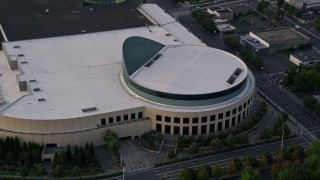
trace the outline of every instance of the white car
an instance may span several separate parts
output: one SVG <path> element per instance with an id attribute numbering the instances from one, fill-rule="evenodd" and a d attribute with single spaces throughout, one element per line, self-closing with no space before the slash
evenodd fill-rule
<path id="1" fill-rule="evenodd" d="M 299 25 L 295 25 L 295 28 L 300 29 L 300 26 Z"/>

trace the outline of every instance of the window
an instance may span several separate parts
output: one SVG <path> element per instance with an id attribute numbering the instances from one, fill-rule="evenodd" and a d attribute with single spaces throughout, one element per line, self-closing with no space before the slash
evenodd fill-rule
<path id="1" fill-rule="evenodd" d="M 237 110 L 235 107 L 232 111 L 233 116 L 235 113 L 236 115 Z"/>
<path id="2" fill-rule="evenodd" d="M 192 126 L 192 135 L 198 135 L 198 126 Z"/>
<path id="3" fill-rule="evenodd" d="M 143 118 L 143 113 L 141 112 L 138 113 L 138 118 L 141 119 Z"/>
<path id="4" fill-rule="evenodd" d="M 127 121 L 128 119 L 128 115 L 126 113 L 124 116 L 124 121 Z"/>
<path id="5" fill-rule="evenodd" d="M 245 119 L 246 115 L 246 111 L 243 111 L 243 115 L 242 118 Z"/>
<path id="6" fill-rule="evenodd" d="M 106 119 L 104 118 L 101 119 L 101 124 L 102 126 L 106 125 Z"/>
<path id="7" fill-rule="evenodd" d="M 188 126 L 184 126 L 183 129 L 183 135 L 189 135 L 189 127 Z"/>
<path id="8" fill-rule="evenodd" d="M 189 118 L 183 118 L 183 123 L 185 124 L 189 124 Z"/>
<path id="9" fill-rule="evenodd" d="M 250 103 L 250 99 L 248 99 L 248 106 Z"/>
<path id="10" fill-rule="evenodd" d="M 234 116 L 232 119 L 232 126 L 236 125 L 235 124 L 236 118 Z"/>
<path id="11" fill-rule="evenodd" d="M 174 117 L 174 123 L 178 123 L 179 125 L 180 121 L 180 118 L 178 117 Z"/>
<path id="12" fill-rule="evenodd" d="M 201 127 L 201 134 L 206 134 L 206 127 L 208 126 L 204 125 L 202 126 Z"/>
<path id="13" fill-rule="evenodd" d="M 222 129 L 222 122 L 219 122 L 218 125 L 218 131 L 221 131 Z"/>
<path id="14" fill-rule="evenodd" d="M 245 109 L 246 107 L 246 101 L 243 106 Z"/>
<path id="15" fill-rule="evenodd" d="M 156 126 L 156 131 L 160 133 L 162 133 L 162 125 L 157 123 Z"/>
<path id="16" fill-rule="evenodd" d="M 230 115 L 230 111 L 227 111 L 226 113 L 226 117 L 229 117 Z"/>
<path id="17" fill-rule="evenodd" d="M 131 119 L 135 119 L 136 118 L 135 113 L 132 113 L 131 115 Z"/>
<path id="18" fill-rule="evenodd" d="M 210 117 L 210 121 L 215 121 L 216 119 L 216 115 L 211 115 Z"/>
<path id="19" fill-rule="evenodd" d="M 216 132 L 215 131 L 215 124 L 210 124 L 210 130 L 209 128 L 210 133 Z"/>
<path id="20" fill-rule="evenodd" d="M 171 117 L 167 116 L 165 116 L 165 122 L 170 123 L 171 123 Z"/>
<path id="21" fill-rule="evenodd" d="M 162 116 L 160 115 L 156 115 L 156 120 L 158 121 L 162 121 Z"/>
<path id="22" fill-rule="evenodd" d="M 174 126 L 174 135 L 179 135 L 180 133 L 180 127 L 178 126 Z"/>
<path id="23" fill-rule="evenodd" d="M 116 116 L 116 122 L 120 122 L 121 120 L 121 116 Z"/>
<path id="24" fill-rule="evenodd" d="M 199 118 L 198 117 L 194 117 L 192 120 L 192 123 L 198 123 L 199 122 Z"/>
<path id="25" fill-rule="evenodd" d="M 221 114 L 218 114 L 218 119 L 220 119 L 218 120 L 223 119 L 223 113 L 219 113 Z"/>
<path id="26" fill-rule="evenodd" d="M 242 105 L 241 105 L 238 107 L 238 111 L 241 111 L 242 109 Z"/>
<path id="27" fill-rule="evenodd" d="M 114 121 L 113 122 L 113 117 L 109 117 L 109 123 L 113 123 Z"/>
<path id="28" fill-rule="evenodd" d="M 165 125 L 165 134 L 170 134 L 171 130 L 169 125 Z"/>
<path id="29" fill-rule="evenodd" d="M 207 116 L 205 116 L 201 118 L 201 121 L 202 123 L 207 122 Z"/>
<path id="30" fill-rule="evenodd" d="M 241 114 L 239 114 L 238 117 L 238 123 L 240 123 L 241 119 Z"/>
<path id="31" fill-rule="evenodd" d="M 225 129 L 228 129 L 229 127 L 229 119 L 225 121 Z"/>

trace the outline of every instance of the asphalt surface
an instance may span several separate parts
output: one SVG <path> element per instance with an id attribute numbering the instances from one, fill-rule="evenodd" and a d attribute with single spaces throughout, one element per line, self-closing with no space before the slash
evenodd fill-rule
<path id="1" fill-rule="evenodd" d="M 121 29 L 146 26 L 146 23 L 151 24 L 151 22 L 140 13 L 137 9 L 141 2 L 141 0 L 129 0 L 122 3 L 109 5 L 91 6 L 80 6 L 80 0 L 29 0 L 25 1 L 19 0 L 0 0 L 0 22 L 9 40 L 9 41 L 59 36 L 77 34 L 85 32 L 97 32 L 101 31 Z M 49 13 L 46 13 L 46 9 L 48 9 Z"/>
<path id="2" fill-rule="evenodd" d="M 227 168 L 228 164 L 233 158 L 246 156 L 249 155 L 259 157 L 263 152 L 267 151 L 274 155 L 280 147 L 281 141 L 271 143 L 243 149 L 235 150 L 210 156 L 173 164 L 156 168 L 146 169 L 148 170 L 139 171 L 131 173 L 125 173 L 125 180 L 148 179 L 178 179 L 180 172 L 183 168 L 197 168 L 202 165 L 205 164 L 211 165 L 218 164 L 223 168 Z M 301 145 L 303 148 L 309 144 L 303 137 L 298 137 L 284 141 L 284 147 L 289 147 L 295 145 Z M 121 177 L 115 177 L 109 179 L 121 179 Z"/>

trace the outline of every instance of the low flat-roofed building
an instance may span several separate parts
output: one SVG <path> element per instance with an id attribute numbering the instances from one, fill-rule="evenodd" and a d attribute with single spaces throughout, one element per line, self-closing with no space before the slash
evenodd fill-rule
<path id="1" fill-rule="evenodd" d="M 267 47 L 258 40 L 254 38 L 249 35 L 243 35 L 245 36 L 240 36 L 240 44 L 250 50 L 255 52 L 256 54 L 260 55 L 264 55 L 268 54 L 268 47 Z"/>
<path id="2" fill-rule="evenodd" d="M 297 8 L 298 9 L 302 9 L 304 5 L 305 7 L 303 8 L 308 9 L 320 9 L 320 1 L 318 0 L 285 0 L 287 3 Z"/>
<path id="3" fill-rule="evenodd" d="M 278 29 L 273 29 L 254 31 L 250 32 L 249 35 L 253 38 L 257 40 L 264 45 L 269 48 L 269 54 L 272 54 L 285 49 L 297 48 L 301 45 L 305 45 L 311 43 L 311 39 L 297 31 L 293 29 L 289 28 L 282 28 Z"/>
<path id="4" fill-rule="evenodd" d="M 235 34 L 237 33 L 237 29 L 235 27 L 228 23 L 228 21 L 224 19 L 213 19 L 214 22 L 219 32 L 220 36 L 229 35 Z"/>
<path id="5" fill-rule="evenodd" d="M 313 51 L 297 52 L 290 54 L 290 61 L 299 66 L 302 65 L 312 65 L 317 62 L 320 61 L 320 51 L 318 50 L 311 50 Z"/>
<path id="6" fill-rule="evenodd" d="M 207 8 L 207 12 L 210 14 L 214 14 L 215 15 L 221 19 L 226 19 L 224 20 L 232 21 L 234 17 L 233 11 L 231 9 L 227 8 L 227 9 L 219 7 L 210 7 L 212 8 Z"/>

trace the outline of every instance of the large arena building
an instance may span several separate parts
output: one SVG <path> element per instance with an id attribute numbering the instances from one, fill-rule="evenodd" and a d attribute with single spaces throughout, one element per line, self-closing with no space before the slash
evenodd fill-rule
<path id="1" fill-rule="evenodd" d="M 165 134 L 174 135 L 197 135 L 214 133 L 225 130 L 242 122 L 250 112 L 253 102 L 253 95 L 255 88 L 255 81 L 253 75 L 242 61 L 238 57 L 218 49 L 209 48 L 156 5 L 147 4 L 140 7 L 144 15 L 158 25 L 153 26 L 77 35 L 9 42 L 3 43 L 3 52 L 0 52 L 0 75 L 1 98 L 0 121 L 0 137 L 11 136 L 17 136 L 23 141 L 31 141 L 52 146 L 81 145 L 91 141 L 96 145 L 104 144 L 103 138 L 107 129 L 114 131 L 121 137 L 136 137 L 152 129 Z"/>

